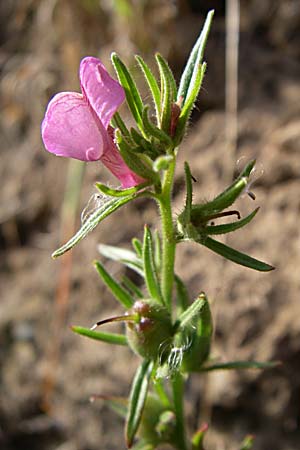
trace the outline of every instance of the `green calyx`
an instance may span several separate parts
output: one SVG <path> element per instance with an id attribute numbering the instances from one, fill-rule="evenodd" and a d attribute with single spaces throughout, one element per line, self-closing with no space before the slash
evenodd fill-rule
<path id="1" fill-rule="evenodd" d="M 132 309 L 131 314 L 135 319 L 127 322 L 127 336 L 128 344 L 135 353 L 147 359 L 154 360 L 163 356 L 165 346 L 168 346 L 173 334 L 173 328 L 170 315 L 165 307 L 152 300 L 146 300 L 144 299 L 136 301 Z"/>

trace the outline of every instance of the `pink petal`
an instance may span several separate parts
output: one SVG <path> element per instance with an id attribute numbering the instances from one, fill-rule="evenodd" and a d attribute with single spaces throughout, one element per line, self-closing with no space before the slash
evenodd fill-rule
<path id="1" fill-rule="evenodd" d="M 55 155 L 74 158 L 84 161 L 95 161 L 100 159 L 109 144 L 107 132 L 99 121 L 94 119 L 93 112 L 82 94 L 71 92 L 65 92 L 55 95 L 48 105 L 44 119 L 42 123 L 42 137 L 47 150 Z"/>
<path id="2" fill-rule="evenodd" d="M 111 77 L 99 59 L 92 57 L 86 57 L 81 61 L 80 68 L 80 79 L 82 92 L 86 97 L 91 106 L 96 113 L 105 128 L 107 128 L 112 117 L 124 100 L 125 98 L 125 92 L 121 85 Z"/>
<path id="3" fill-rule="evenodd" d="M 112 139 L 110 140 L 111 144 L 109 148 L 108 148 L 101 158 L 101 162 L 109 169 L 111 173 L 119 179 L 121 183 L 123 188 L 129 188 L 137 185 L 146 180 L 144 180 L 130 170 L 122 158 Z"/>

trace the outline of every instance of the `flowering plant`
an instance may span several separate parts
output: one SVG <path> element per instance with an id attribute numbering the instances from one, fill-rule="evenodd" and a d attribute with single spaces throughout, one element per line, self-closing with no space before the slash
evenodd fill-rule
<path id="1" fill-rule="evenodd" d="M 179 146 L 186 132 L 188 122 L 202 83 L 206 68 L 203 55 L 213 16 L 212 10 L 207 17 L 202 31 L 191 52 L 178 87 L 166 60 L 158 53 L 156 57 L 160 78 L 159 82 L 141 56 L 135 56 L 149 89 L 155 109 L 155 117 L 150 116 L 150 105 L 144 104 L 133 77 L 118 55 L 112 54 L 112 62 L 119 80 L 112 79 L 99 59 L 88 57 L 83 59 L 80 66 L 80 81 L 82 93 L 68 92 L 57 94 L 49 103 L 42 126 L 42 137 L 47 150 L 57 155 L 88 161 L 101 161 L 121 182 L 121 189 L 113 189 L 102 183 L 95 184 L 103 196 L 103 202 L 87 219 L 77 233 L 65 244 L 52 254 L 56 258 L 72 248 L 108 216 L 127 203 L 141 197 L 153 199 L 158 205 L 161 221 L 160 231 L 153 232 L 145 224 L 143 240 L 133 239 L 131 251 L 105 245 L 99 247 L 105 257 L 116 260 L 138 273 L 145 280 L 143 289 L 127 278 L 121 284 L 109 274 L 99 260 L 95 266 L 102 280 L 125 310 L 123 315 L 102 320 L 91 328 L 73 327 L 73 331 L 91 338 L 117 345 L 128 345 L 142 360 L 133 381 L 129 398 L 126 402 L 112 398 L 106 400 L 126 418 L 125 432 L 127 448 L 150 450 L 165 442 L 178 449 L 203 449 L 203 438 L 207 427 L 200 427 L 189 440 L 185 427 L 183 397 L 184 382 L 190 374 L 222 369 L 260 368 L 272 366 L 272 363 L 235 361 L 222 364 L 210 362 L 210 351 L 213 328 L 209 299 L 203 291 L 191 303 L 187 287 L 174 269 L 176 245 L 188 241 L 199 243 L 232 262 L 263 272 L 273 270 L 272 266 L 240 252 L 211 237 L 236 231 L 249 223 L 256 215 L 258 208 L 242 219 L 238 210 L 229 209 L 238 197 L 247 190 L 255 161 L 250 161 L 231 185 L 209 202 L 198 204 L 193 203 L 193 177 L 188 162 L 184 163 L 186 191 L 186 199 L 181 213 L 175 218 L 172 208 L 172 190 Z M 126 334 L 119 334 L 96 331 L 97 326 L 122 320 L 126 325 Z M 128 129 L 117 110 L 125 99 L 137 126 Z M 225 216 L 234 216 L 236 220 L 221 224 L 214 221 Z M 248 439 L 243 448 L 250 448 L 251 443 Z"/>

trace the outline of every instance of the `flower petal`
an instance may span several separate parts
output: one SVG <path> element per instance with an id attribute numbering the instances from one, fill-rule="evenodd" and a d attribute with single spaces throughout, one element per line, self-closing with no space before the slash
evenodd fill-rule
<path id="1" fill-rule="evenodd" d="M 80 64 L 80 79 L 82 92 L 86 97 L 91 106 L 101 121 L 105 128 L 107 128 L 112 117 L 119 107 L 123 102 L 125 98 L 125 92 L 121 85 L 111 77 L 99 59 L 92 57 L 85 57 Z"/>
<path id="2" fill-rule="evenodd" d="M 101 158 L 101 162 L 108 168 L 113 175 L 119 179 L 124 189 L 128 188 L 133 187 L 141 183 L 145 180 L 140 177 L 131 171 L 126 164 L 122 158 L 111 136 L 110 137 L 110 145 L 106 151 Z"/>
<path id="3" fill-rule="evenodd" d="M 85 161 L 95 161 L 100 159 L 109 144 L 107 132 L 101 123 L 95 119 L 89 105 L 82 94 L 71 92 L 65 92 L 55 95 L 48 105 L 44 119 L 42 123 L 42 136 L 46 150 L 59 156 L 69 157 Z"/>

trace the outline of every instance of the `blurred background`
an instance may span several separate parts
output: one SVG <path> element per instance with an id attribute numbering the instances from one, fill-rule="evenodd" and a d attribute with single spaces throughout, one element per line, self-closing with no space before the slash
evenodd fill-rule
<path id="1" fill-rule="evenodd" d="M 211 198 L 228 184 L 243 162 L 257 157 L 258 163 L 251 190 L 257 195 L 255 202 L 246 196 L 236 205 L 244 214 L 260 204 L 261 212 L 247 228 L 228 238 L 228 243 L 276 266 L 276 270 L 268 274 L 257 273 L 224 261 L 202 247 L 188 245 L 180 247 L 176 263 L 177 269 L 189 286 L 191 296 L 204 289 L 211 299 L 216 329 L 212 355 L 223 361 L 236 359 L 281 360 L 282 366 L 269 371 L 225 372 L 190 377 L 186 393 L 189 428 L 194 429 L 206 421 L 210 427 L 206 440 L 208 450 L 237 450 L 245 434 L 255 434 L 255 450 L 299 450 L 300 446 L 300 250 L 299 218 L 300 208 L 300 6 L 299 0 L 240 0 L 227 0 L 7 0 L 0 3 L 1 116 L 0 265 L 0 450 L 114 450 L 124 448 L 122 422 L 100 400 L 90 404 L 89 397 L 93 394 L 127 395 L 138 359 L 127 350 L 91 341 L 73 334 L 68 325 L 91 326 L 95 321 L 122 312 L 97 277 L 91 261 L 98 257 L 97 242 L 128 247 L 131 237 L 141 234 L 143 223 L 155 226 L 157 219 L 155 207 L 151 202 L 137 201 L 107 220 L 69 254 L 56 261 L 51 260 L 50 253 L 80 226 L 80 214 L 95 191 L 93 185 L 96 180 L 118 185 L 99 163 L 85 165 L 55 157 L 44 150 L 40 135 L 40 124 L 48 101 L 55 93 L 65 90 L 79 90 L 78 71 L 80 59 L 87 55 L 99 56 L 112 73 L 109 54 L 116 50 L 137 75 L 145 100 L 148 95 L 133 59 L 133 53 L 142 54 L 155 71 L 152 54 L 157 50 L 167 58 L 178 81 L 189 52 L 202 26 L 207 11 L 214 7 L 216 11 L 205 57 L 208 67 L 198 105 L 193 115 L 189 134 L 182 145 L 175 187 L 174 209 L 179 213 L 183 204 L 183 160 L 189 160 L 195 179 L 195 202 Z M 125 273 L 111 261 L 106 267 L 117 277 Z"/>

